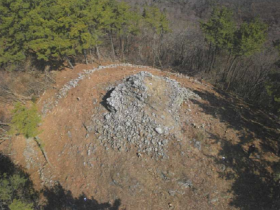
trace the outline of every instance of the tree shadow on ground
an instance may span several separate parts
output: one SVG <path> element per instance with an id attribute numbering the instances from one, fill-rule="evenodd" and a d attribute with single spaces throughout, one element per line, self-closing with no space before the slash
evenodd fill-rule
<path id="1" fill-rule="evenodd" d="M 220 91 L 218 96 L 208 92 L 194 91 L 205 101 L 193 100 L 193 102 L 201 107 L 205 113 L 213 116 L 226 124 L 228 128 L 231 128 L 239 132 L 239 137 L 240 143 L 234 143 L 230 140 L 212 133 L 208 133 L 211 139 L 221 142 L 222 148 L 217 156 L 211 156 L 218 165 L 225 165 L 224 169 L 219 172 L 220 177 L 232 181 L 232 186 L 230 191 L 233 195 L 230 205 L 245 210 L 260 210 L 269 209 L 273 210 L 280 209 L 280 187 L 278 182 L 274 180 L 273 173 L 269 170 L 273 170 L 274 163 L 263 158 L 262 155 L 267 151 L 277 153 L 278 149 L 278 143 L 279 133 L 277 129 L 280 125 L 272 118 L 256 108 L 241 101 L 227 94 Z M 242 145 L 252 143 L 257 137 L 261 141 L 260 145 L 253 154 L 249 158 L 247 151 L 244 151 Z M 221 159 L 222 155 L 225 159 Z"/>
<path id="2" fill-rule="evenodd" d="M 279 139 L 279 131 L 276 130 L 280 128 L 280 124 L 274 119 L 266 114 L 262 111 L 252 105 L 247 104 L 244 102 L 220 90 L 216 89 L 214 90 L 220 94 L 219 97 L 212 93 L 205 91 L 193 91 L 197 94 L 205 101 L 209 104 L 196 100 L 192 100 L 193 103 L 199 105 L 203 110 L 207 114 L 211 115 L 216 118 L 219 118 L 221 122 L 225 122 L 229 128 L 231 128 L 240 131 L 241 139 L 242 143 L 246 143 L 251 142 L 254 138 L 261 139 L 264 144 L 262 146 L 267 148 L 271 148 L 272 152 L 278 152 L 278 148 L 277 146 Z"/>
<path id="3" fill-rule="evenodd" d="M 26 173 L 19 167 L 14 164 L 9 157 L 4 155 L 0 153 L 0 186 L 2 181 L 1 176 L 2 178 L 5 173 L 9 178 L 16 174 L 27 179 L 26 184 L 21 188 L 22 193 L 16 196 L 19 189 L 14 189 L 14 192 L 11 193 L 15 195 L 12 199 L 20 199 L 33 204 L 34 209 L 47 210 L 71 210 L 75 209 L 80 210 L 118 210 L 121 204 L 121 200 L 119 199 L 115 200 L 113 204 L 107 203 L 98 203 L 93 197 L 89 198 L 83 193 L 77 198 L 73 196 L 71 191 L 64 189 L 59 183 L 51 188 L 44 188 L 41 192 L 42 195 L 44 195 L 45 200 L 44 204 L 39 204 L 39 195 L 40 193 L 35 190 L 32 182 L 28 174 Z M 11 200 L 8 204 L 0 205 L 0 208 L 8 209 L 8 205 L 12 202 Z M 2 202 L 0 198 L 0 204 Z"/>
<path id="4" fill-rule="evenodd" d="M 34 59 L 33 61 L 32 59 L 32 63 L 36 70 L 43 72 L 47 69 L 45 68 L 48 67 L 50 68 L 47 70 L 54 71 L 60 71 L 66 68 L 70 68 L 66 61 L 62 59 L 56 60 L 45 61 L 39 60 Z M 73 58 L 69 58 L 69 59 L 73 66 L 77 65 L 76 64 L 75 59 Z"/>
<path id="5" fill-rule="evenodd" d="M 78 198 L 74 198 L 71 192 L 71 191 L 66 190 L 59 184 L 50 189 L 44 189 L 43 192 L 44 195 L 47 200 L 47 204 L 44 207 L 45 210 L 66 210 L 70 209 L 89 210 L 118 210 L 122 202 L 118 199 L 114 201 L 113 205 L 112 205 L 108 203 L 103 203 L 99 204 L 93 197 L 89 198 L 84 194 L 81 194 Z"/>
<path id="6" fill-rule="evenodd" d="M 221 138 L 211 133 L 211 138 L 215 139 L 218 141 L 222 142 L 222 149 L 217 156 L 211 156 L 215 161 L 216 165 L 224 165 L 225 170 L 219 172 L 220 177 L 228 180 L 233 181 L 231 190 L 230 191 L 234 196 L 230 204 L 232 206 L 246 210 L 249 210 L 280 209 L 280 203 L 278 202 L 280 197 L 279 184 L 273 179 L 273 175 L 266 169 L 270 167 L 273 168 L 273 163 L 267 161 L 262 158 L 256 158 L 255 154 L 261 154 L 261 151 L 257 151 L 252 155 L 248 159 L 248 154 L 242 149 L 241 144 L 233 144 L 226 139 Z M 224 159 L 218 158 L 222 156 L 226 158 Z"/>

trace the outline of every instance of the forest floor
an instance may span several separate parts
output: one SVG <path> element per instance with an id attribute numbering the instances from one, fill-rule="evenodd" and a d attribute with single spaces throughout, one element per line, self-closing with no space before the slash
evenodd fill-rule
<path id="1" fill-rule="evenodd" d="M 37 102 L 38 107 L 43 117 L 43 121 L 40 127 L 41 133 L 39 137 L 44 144 L 44 149 L 50 161 L 47 163 L 36 143 L 32 140 L 18 136 L 0 145 L 0 151 L 10 154 L 14 163 L 23 167 L 30 176 L 36 189 L 42 192 L 41 204 L 46 203 L 48 209 L 69 209 L 75 206 L 79 209 L 181 209 L 276 209 L 279 205 L 279 187 L 273 178 L 274 166 L 279 161 L 278 152 L 278 145 L 280 130 L 280 124 L 273 116 L 241 100 L 237 97 L 224 92 L 205 82 L 188 77 L 150 68 L 138 68 L 127 66 L 114 67 L 100 70 L 93 73 L 80 80 L 78 86 L 68 91 L 66 96 L 60 99 L 56 105 L 52 104 L 58 91 L 69 81 L 78 77 L 85 69 L 89 70 L 98 67 L 94 65 L 85 65 L 79 64 L 73 70 L 65 69 L 54 73 L 56 82 L 52 88 L 44 92 Z M 136 150 L 124 151 L 106 150 L 93 133 L 88 133 L 86 125 L 91 121 L 91 117 L 95 112 L 105 113 L 109 111 L 104 107 L 100 106 L 104 97 L 108 91 L 108 87 L 116 86 L 125 78 L 141 71 L 146 71 L 156 75 L 175 79 L 183 86 L 198 94 L 201 99 L 192 99 L 183 103 L 179 111 L 180 115 L 184 120 L 180 129 L 183 137 L 182 141 L 172 140 L 168 146 L 168 153 L 169 159 L 156 160 L 147 155 L 139 156 Z M 256 151 L 248 157 L 248 149 L 253 143 L 256 147 Z M 103 62 L 103 66 L 109 65 Z"/>

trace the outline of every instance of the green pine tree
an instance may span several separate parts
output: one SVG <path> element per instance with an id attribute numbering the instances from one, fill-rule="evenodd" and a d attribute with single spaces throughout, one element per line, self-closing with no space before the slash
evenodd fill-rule
<path id="1" fill-rule="evenodd" d="M 231 10 L 224 7 L 218 8 L 220 7 L 216 7 L 213 11 L 210 18 L 207 22 L 202 22 L 201 21 L 200 26 L 209 45 L 209 56 L 210 62 L 208 70 L 209 73 L 211 71 L 215 62 L 217 53 L 221 50 L 226 50 L 228 51 L 232 49 L 233 45 L 233 41 L 234 33 L 236 30 L 236 25 L 233 19 L 233 14 Z"/>
<path id="2" fill-rule="evenodd" d="M 32 138 L 38 135 L 40 132 L 38 129 L 38 125 L 41 121 L 41 117 L 38 114 L 38 113 L 35 103 L 34 105 L 33 103 L 31 108 L 27 108 L 27 107 L 18 102 L 18 103 L 15 104 L 15 108 L 12 110 L 12 114 L 11 127 L 10 133 L 18 133 L 22 134 L 27 138 Z"/>
<path id="3" fill-rule="evenodd" d="M 266 37 L 268 26 L 262 22 L 258 19 L 255 19 L 255 20 L 249 23 L 243 23 L 240 27 L 240 29 L 235 32 L 234 39 L 234 44 L 232 48 L 232 51 L 233 55 L 238 56 L 249 56 L 261 50 L 262 47 L 266 40 Z"/>
<path id="4" fill-rule="evenodd" d="M 8 175 L 4 173 L 3 175 L 0 175 L 0 202 L 2 207 L 4 207 L 2 205 L 7 206 L 12 210 L 31 210 L 33 206 L 30 202 L 28 202 L 34 193 L 32 187 L 31 189 L 27 182 L 29 180 L 23 176 L 16 173 L 12 174 L 13 175 Z"/>
<path id="5" fill-rule="evenodd" d="M 280 74 L 279 69 L 280 68 L 276 69 L 272 72 L 269 75 L 269 79 L 266 84 L 266 89 L 268 94 L 271 98 L 272 99 L 271 106 L 273 110 L 279 114 L 280 114 Z M 276 50 L 278 50 L 280 56 L 280 40 L 277 40 L 273 42 L 273 44 Z M 278 64 L 276 63 L 276 65 L 280 65 Z"/>
<path id="6" fill-rule="evenodd" d="M 235 31 L 233 39 L 233 46 L 229 50 L 233 58 L 229 67 L 226 74 L 228 75 L 231 71 L 234 65 L 238 60 L 238 58 L 243 57 L 247 57 L 252 55 L 260 51 L 262 47 L 266 40 L 266 37 L 268 26 L 262 22 L 258 19 L 256 19 L 251 22 L 247 23 L 242 23 L 242 24 L 239 29 Z M 229 78 L 227 89 L 229 88 L 232 81 Z"/>
<path id="7" fill-rule="evenodd" d="M 162 34 L 170 32 L 169 23 L 169 22 L 165 13 L 160 11 L 160 9 L 156 7 L 152 6 L 152 7 L 145 7 L 142 16 L 147 26 L 152 29 L 152 30 L 158 34 Z"/>
<path id="8" fill-rule="evenodd" d="M 31 9 L 34 8 L 34 1 L 24 0 L 1 0 L 0 3 L 0 65 L 14 63 L 24 61 L 26 54 L 26 45 L 25 47 L 26 39 L 26 33 L 28 29 L 29 24 L 30 24 L 26 16 Z"/>
<path id="9" fill-rule="evenodd" d="M 16 200 L 12 200 L 14 201 L 8 206 L 10 210 L 33 210 L 33 205 L 28 203 L 25 203 L 19 200 L 15 199 Z"/>

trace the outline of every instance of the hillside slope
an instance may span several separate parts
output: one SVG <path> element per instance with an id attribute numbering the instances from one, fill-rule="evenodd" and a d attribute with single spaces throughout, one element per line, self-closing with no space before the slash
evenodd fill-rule
<path id="1" fill-rule="evenodd" d="M 264 112 L 202 81 L 198 81 L 192 78 L 143 66 L 135 66 L 127 64 L 115 64 L 96 67 L 81 65 L 72 70 L 57 72 L 57 85 L 44 93 L 37 103 L 43 117 L 43 123 L 39 126 L 43 132 L 38 136 L 43 142 L 50 164 L 46 163 L 38 147 L 33 140 L 16 137 L 12 143 L 13 161 L 23 166 L 30 175 L 37 189 L 54 186 L 59 189 L 48 204 L 48 209 L 90 209 L 96 207 L 96 201 L 103 204 L 97 209 L 267 209 L 279 209 L 279 187 L 273 178 L 274 165 L 279 161 L 278 153 L 279 123 Z M 119 87 L 131 88 L 134 92 L 124 92 L 130 97 L 119 100 L 124 104 L 135 103 L 139 98 L 140 110 L 114 106 L 108 106 L 108 100 Z M 146 109 L 141 122 L 129 126 L 137 137 L 134 144 L 130 143 L 124 130 L 110 127 L 121 121 L 120 126 L 124 126 L 129 117 L 141 112 L 141 108 Z M 141 99 L 145 92 L 137 99 L 134 94 L 139 92 L 134 80 L 129 86 L 124 78 L 144 71 L 143 81 L 148 93 L 147 98 Z M 78 208 L 66 198 L 69 192 L 75 197 L 87 198 Z M 156 141 L 150 152 L 138 143 L 147 140 Z M 189 97 L 175 95 L 182 89 L 189 91 Z M 248 149 L 253 143 L 256 147 L 256 151 L 248 157 Z M 171 104 L 174 111 L 166 112 L 166 104 Z M 172 92 L 171 87 L 180 88 Z M 169 132 L 164 134 L 165 126 Z M 124 113 L 117 116 L 112 113 Z M 148 140 L 148 134 L 153 136 Z M 114 144 L 120 141 L 120 145 Z"/>

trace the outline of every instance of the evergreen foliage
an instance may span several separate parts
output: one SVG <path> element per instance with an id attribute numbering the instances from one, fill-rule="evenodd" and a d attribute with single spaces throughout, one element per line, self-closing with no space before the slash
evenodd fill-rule
<path id="1" fill-rule="evenodd" d="M 18 133 L 23 134 L 26 138 L 30 138 L 34 137 L 40 133 L 37 127 L 40 122 L 41 122 L 41 118 L 38 114 L 37 109 L 34 103 L 33 103 L 31 108 L 27 108 L 27 107 L 18 102 L 18 103 L 15 104 L 15 108 L 12 111 L 13 116 L 11 122 L 11 128 L 10 133 Z"/>
<path id="2" fill-rule="evenodd" d="M 255 20 L 249 23 L 243 23 L 240 27 L 240 29 L 235 32 L 233 48 L 233 54 L 237 56 L 249 56 L 261 50 L 261 48 L 266 40 L 266 33 L 268 28 L 266 24 L 262 23 L 259 19 L 255 19 Z"/>
<path id="3" fill-rule="evenodd" d="M 280 55 L 280 39 L 277 40 L 273 42 L 274 47 L 278 50 L 278 51 Z"/>
<path id="4" fill-rule="evenodd" d="M 169 27 L 169 23 L 166 14 L 162 12 L 156 7 L 145 7 L 142 16 L 143 17 L 145 22 L 148 27 L 149 28 L 153 29 L 157 34 L 162 34 L 166 33 L 170 31 Z"/>
<path id="5" fill-rule="evenodd" d="M 272 107 L 276 112 L 277 110 L 279 115 L 280 111 L 280 75 L 279 71 L 275 71 L 270 74 L 269 75 L 269 79 L 267 83 L 266 82 L 266 87 L 267 93 L 271 96 L 272 100 Z M 278 51 L 280 56 L 280 40 L 276 40 L 273 44 L 274 44 L 274 46 Z"/>
<path id="6" fill-rule="evenodd" d="M 31 204 L 25 203 L 19 200 L 15 199 L 9 206 L 10 210 L 31 210 L 33 209 L 33 205 Z"/>
<path id="7" fill-rule="evenodd" d="M 271 73 L 269 76 L 270 80 L 267 82 L 266 87 L 267 93 L 271 96 L 273 101 L 272 100 L 272 105 L 274 109 L 277 109 L 274 111 L 278 111 L 279 114 L 280 112 L 280 74 L 278 73 Z"/>
<path id="8" fill-rule="evenodd" d="M 135 36 L 141 32 L 141 20 L 149 23 L 149 27 L 153 27 L 158 33 L 168 30 L 168 22 L 165 15 L 158 9 L 154 7 L 148 10 L 149 18 L 143 18 L 138 10 L 132 10 L 128 4 L 123 2 L 118 2 L 115 0 L 71 0 L 67 1 L 61 0 L 46 0 L 42 1 L 36 0 L 4 0 L 0 2 L 0 65 L 10 64 L 23 61 L 28 56 L 34 56 L 38 61 L 47 62 L 69 60 L 68 57 L 79 55 L 86 55 L 87 51 L 102 43 L 108 36 L 120 39 L 121 45 L 123 45 L 123 39 L 130 35 Z"/>
<path id="9" fill-rule="evenodd" d="M 8 175 L 4 173 L 3 175 L 0 175 L 0 201 L 3 205 L 7 206 L 8 205 L 11 210 L 31 210 L 33 206 L 33 205 L 28 202 L 29 196 L 33 194 L 32 188 L 29 187 L 27 183 L 28 179 L 23 176 L 18 174 Z"/>
<path id="10" fill-rule="evenodd" d="M 233 45 L 233 36 L 236 29 L 236 27 L 235 23 L 233 19 L 233 14 L 231 10 L 227 8 L 224 7 L 220 8 L 216 7 L 213 11 L 210 18 L 207 22 L 201 22 L 200 24 L 201 28 L 205 35 L 206 40 L 211 43 L 215 46 L 219 48 L 231 49 Z"/>
<path id="11" fill-rule="evenodd" d="M 224 49 L 231 53 L 235 56 L 249 56 L 259 51 L 263 45 L 266 40 L 266 34 L 268 26 L 262 22 L 258 18 L 248 23 L 244 22 L 238 29 L 237 24 L 234 20 L 232 11 L 224 7 L 220 8 L 214 8 L 210 18 L 207 22 L 201 22 L 200 26 L 205 36 L 206 40 L 212 44 L 220 49 Z"/>
<path id="12" fill-rule="evenodd" d="M 259 51 L 260 51 L 266 40 L 266 34 L 269 27 L 258 19 L 256 19 L 248 23 L 246 22 L 242 23 L 239 28 L 238 25 L 234 20 L 232 11 L 224 7 L 220 8 L 214 8 L 210 18 L 207 22 L 201 22 L 200 26 L 203 32 L 206 39 L 210 44 L 209 51 L 209 58 L 211 58 L 210 66 L 208 72 L 210 72 L 215 62 L 216 58 L 216 54 L 222 50 L 228 53 L 227 66 L 227 70 L 224 70 L 222 80 L 227 82 L 227 89 L 229 88 L 233 79 L 234 72 L 233 67 L 238 61 L 240 57 L 247 57 L 252 55 Z M 229 74 L 231 76 L 228 78 Z"/>
<path id="13" fill-rule="evenodd" d="M 27 40 L 26 34 L 28 34 L 28 28 L 29 22 L 26 16 L 27 16 L 28 12 L 33 9 L 32 1 L 26 0 L 1 0 L 0 3 L 0 64 L 7 63 L 13 63 L 21 61 L 25 59 L 26 55 L 26 48 L 25 44 Z"/>

